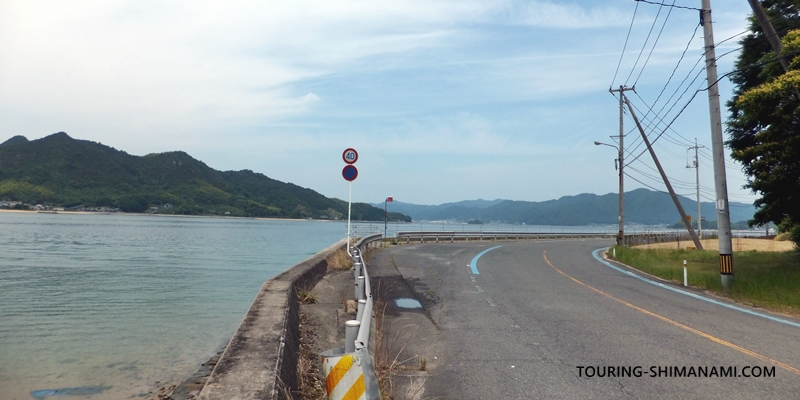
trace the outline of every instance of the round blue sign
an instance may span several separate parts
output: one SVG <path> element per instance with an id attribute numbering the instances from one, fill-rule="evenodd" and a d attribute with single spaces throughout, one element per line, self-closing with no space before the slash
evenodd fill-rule
<path id="1" fill-rule="evenodd" d="M 347 165 L 343 168 L 342 173 L 342 177 L 343 175 L 344 179 L 351 182 L 356 179 L 358 175 L 358 171 L 356 167 L 353 165 Z"/>

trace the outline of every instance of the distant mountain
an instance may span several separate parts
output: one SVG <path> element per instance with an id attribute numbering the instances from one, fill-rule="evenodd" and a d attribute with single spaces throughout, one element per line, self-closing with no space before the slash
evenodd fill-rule
<path id="1" fill-rule="evenodd" d="M 479 199 L 477 200 L 470 200 L 451 203 L 446 203 L 439 205 L 420 205 L 395 201 L 388 203 L 387 208 L 390 212 L 396 212 L 412 216 L 413 220 L 441 220 L 452 219 L 452 217 L 439 217 L 444 216 L 452 215 L 454 211 L 447 210 L 464 208 L 469 209 L 484 209 L 501 203 L 507 200 L 498 199 L 492 201 Z M 373 203 L 372 205 L 379 208 L 383 208 L 385 203 Z"/>
<path id="2" fill-rule="evenodd" d="M 312 190 L 289 183 L 284 183 L 249 170 L 235 171 L 216 171 L 182 151 L 151 154 L 140 157 L 95 142 L 73 139 L 64 132 L 60 132 L 31 142 L 22 136 L 15 136 L 0 145 L 0 200 L 21 201 L 25 203 L 71 207 L 75 206 L 119 208 L 124 211 L 143 212 L 159 206 L 158 213 L 202 215 L 221 214 L 234 216 L 341 219 L 347 217 L 347 203 L 341 200 L 328 198 Z M 352 219 L 383 221 L 383 210 L 364 203 L 353 203 L 352 208 Z M 391 214 L 396 219 L 411 221 L 410 217 L 399 214 Z"/>
<path id="3" fill-rule="evenodd" d="M 464 222 L 475 220 L 511 223 L 523 223 L 531 225 L 599 225 L 616 224 L 618 220 L 618 193 L 599 195 L 585 193 L 541 202 L 534 202 L 503 200 L 450 203 L 437 206 L 423 206 L 399 202 L 390 203 L 389 209 L 410 215 L 414 220 L 454 220 Z M 625 219 L 628 224 L 656 225 L 665 224 L 670 225 L 680 221 L 680 217 L 669 194 L 645 189 L 636 189 L 625 194 Z M 730 203 L 731 222 L 751 220 L 756 209 L 752 204 L 738 203 Z M 714 203 L 701 203 L 702 216 L 709 221 L 716 221 L 717 214 Z M 682 206 L 687 214 L 696 217 L 697 203 L 685 197 L 679 196 Z"/>

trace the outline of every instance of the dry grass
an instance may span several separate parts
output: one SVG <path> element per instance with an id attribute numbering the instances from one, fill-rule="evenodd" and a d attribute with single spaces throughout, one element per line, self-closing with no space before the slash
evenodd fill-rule
<path id="1" fill-rule="evenodd" d="M 346 271 L 353 267 L 352 260 L 346 249 L 342 248 L 329 256 L 327 260 L 327 272 Z"/>
<path id="2" fill-rule="evenodd" d="M 789 241 L 777 241 L 768 239 L 746 238 L 733 238 L 732 243 L 733 251 L 757 251 L 780 252 L 794 250 L 794 244 Z M 694 243 L 690 240 L 677 242 L 666 242 L 662 243 L 646 244 L 635 246 L 632 248 L 657 249 L 686 249 L 690 247 L 694 247 Z M 704 250 L 711 250 L 718 251 L 719 248 L 717 239 L 704 239 L 700 241 Z"/>
<path id="3" fill-rule="evenodd" d="M 301 289 L 297 291 L 297 297 L 300 304 L 318 304 L 318 299 L 317 299 L 315 290 L 313 289 L 309 290 Z"/>
<path id="4" fill-rule="evenodd" d="M 297 394 L 300 399 L 320 400 L 325 398 L 325 391 L 323 383 L 323 378 L 319 363 L 319 355 L 312 348 L 314 331 L 312 318 L 307 312 L 300 311 L 300 355 L 298 359 L 297 371 L 298 385 Z"/>
<path id="5" fill-rule="evenodd" d="M 404 323 L 404 319 L 394 320 L 389 327 L 385 325 L 385 313 L 387 305 L 384 300 L 386 292 L 391 289 L 378 287 L 374 290 L 378 295 L 373 297 L 374 305 L 373 311 L 375 318 L 375 368 L 382 399 L 418 399 L 427 379 L 427 359 L 414 355 L 408 356 L 406 348 L 419 328 L 418 324 L 408 323 L 398 326 Z M 422 372 L 422 374 L 407 377 L 411 380 L 405 389 L 406 393 L 397 393 L 400 385 L 396 380 L 409 372 Z"/>

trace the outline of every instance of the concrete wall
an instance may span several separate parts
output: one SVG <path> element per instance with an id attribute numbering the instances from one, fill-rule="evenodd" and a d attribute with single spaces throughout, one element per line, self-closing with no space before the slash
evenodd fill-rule
<path id="1" fill-rule="evenodd" d="M 299 351 L 299 305 L 296 294 L 298 289 L 311 288 L 326 274 L 328 256 L 345 245 L 346 241 L 342 240 L 266 282 L 261 289 L 198 397 L 205 400 L 264 399 L 274 400 L 292 397 L 291 390 L 297 387 L 296 373 Z"/>

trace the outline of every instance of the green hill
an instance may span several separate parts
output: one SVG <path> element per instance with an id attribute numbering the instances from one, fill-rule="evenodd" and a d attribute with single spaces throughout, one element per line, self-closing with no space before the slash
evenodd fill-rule
<path id="1" fill-rule="evenodd" d="M 250 170 L 236 171 L 217 171 L 181 151 L 135 156 L 95 142 L 73 139 L 62 131 L 38 140 L 30 141 L 22 136 L 15 136 L 0 145 L 0 200 L 20 201 L 29 204 L 44 204 L 67 207 L 77 206 L 118 208 L 127 212 L 143 212 L 159 206 L 158 213 L 200 215 L 223 215 L 257 217 L 338 219 L 347 218 L 347 203 L 341 200 L 328 198 L 310 189 L 278 181 Z M 364 203 L 353 203 L 352 219 L 379 221 L 384 219 L 383 210 Z M 390 212 L 391 219 L 411 221 L 409 216 Z"/>
<path id="2" fill-rule="evenodd" d="M 565 196 L 558 199 L 538 202 L 502 200 L 450 203 L 437 206 L 417 205 L 398 202 L 391 203 L 391 209 L 410 215 L 415 220 L 452 220 L 464 222 L 474 220 L 513 223 L 524 223 L 530 225 L 562 225 L 569 226 L 592 225 L 609 225 L 616 224 L 618 220 L 618 193 L 599 195 L 584 193 L 573 196 Z M 625 220 L 627 224 L 655 225 L 672 224 L 681 219 L 669 194 L 645 189 L 636 189 L 625 193 Z M 752 219 L 755 209 L 753 205 L 731 202 L 730 207 L 731 222 L 746 221 Z M 716 221 L 715 202 L 701 203 L 702 214 L 709 222 L 704 224 L 710 226 L 711 221 Z M 678 196 L 686 213 L 696 217 L 697 203 L 689 198 Z"/>

